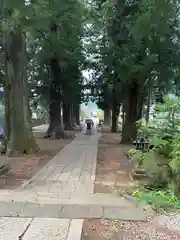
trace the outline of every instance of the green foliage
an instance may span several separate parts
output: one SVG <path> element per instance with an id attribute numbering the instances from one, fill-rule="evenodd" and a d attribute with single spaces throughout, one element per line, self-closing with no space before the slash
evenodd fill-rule
<path id="1" fill-rule="evenodd" d="M 149 66 L 151 70 L 149 75 L 152 76 L 155 74 L 156 80 L 154 78 L 150 78 L 151 84 L 158 86 L 163 90 L 172 89 L 173 81 L 172 81 L 176 76 L 175 69 L 178 68 L 179 62 L 179 39 L 179 29 L 177 28 L 179 20 L 179 5 L 172 2 L 173 1 L 158 0 L 148 1 L 142 0 L 139 7 L 141 11 L 137 12 L 135 23 L 131 29 L 133 37 L 135 41 L 138 48 L 141 49 L 143 44 L 147 45 L 148 52 L 148 56 L 145 57 L 149 60 Z M 170 58 L 167 60 L 167 56 Z M 177 41 L 174 40 L 177 39 Z"/>
<path id="2" fill-rule="evenodd" d="M 135 153 L 136 155 L 137 150 L 136 152 L 136 149 L 132 148 L 133 149 L 129 149 L 127 153 L 127 155 L 130 159 Z"/>
<path id="3" fill-rule="evenodd" d="M 156 111 L 155 118 L 152 120 L 146 125 L 141 125 L 138 132 L 139 135 L 149 139 L 150 145 L 154 145 L 154 150 L 159 152 L 159 153 L 169 157 L 173 148 L 172 144 L 177 133 L 179 133 L 180 135 L 180 100 L 178 99 L 169 100 L 171 99 L 166 98 L 164 104 L 157 104 L 155 109 Z"/>
<path id="4" fill-rule="evenodd" d="M 175 194 L 179 194 L 180 190 L 179 180 L 180 166 L 180 103 L 180 99 L 171 99 L 165 98 L 164 104 L 157 104 L 155 110 L 155 118 L 145 125 L 140 121 L 136 124 L 140 127 L 138 132 L 139 136 L 144 137 L 150 141 L 150 147 L 152 144 L 153 149 L 148 152 L 144 152 L 138 151 L 131 156 L 132 161 L 139 167 L 144 168 L 146 173 L 147 178 L 148 186 L 153 188 L 166 187 L 170 184 L 173 186 L 172 190 Z"/>
<path id="5" fill-rule="evenodd" d="M 134 197 L 140 202 L 152 205 L 153 208 L 157 210 L 165 210 L 174 208 L 175 209 L 180 209 L 180 200 L 176 195 L 175 197 L 174 193 L 168 190 L 166 191 L 145 191 L 137 190 L 132 193 L 133 198 Z"/>
<path id="6" fill-rule="evenodd" d="M 180 171 L 180 134 L 176 134 L 173 140 L 173 141 L 172 145 L 173 149 L 171 153 L 171 158 L 172 156 L 171 164 L 170 162 L 171 167 L 175 173 L 179 173 Z"/>
<path id="7" fill-rule="evenodd" d="M 133 34 L 135 38 L 140 40 L 150 34 L 154 31 L 162 35 L 169 32 L 170 31 L 169 20 L 170 18 L 172 22 L 176 16 L 176 11 L 178 7 L 173 2 L 164 0 L 151 0 L 145 1 L 147 0 L 144 0 L 140 1 L 140 13 L 138 13 L 136 22 L 132 29 Z"/>
<path id="8" fill-rule="evenodd" d="M 159 124 L 163 123 L 165 129 L 169 135 L 173 135 L 178 132 L 180 133 L 180 128 L 179 130 L 180 124 L 180 114 L 179 116 L 180 110 L 180 100 L 178 99 L 170 99 L 166 98 L 164 104 L 158 104 L 156 107 L 156 119 L 159 120 Z"/>
<path id="9" fill-rule="evenodd" d="M 141 120 L 136 121 L 136 125 L 138 129 L 142 128 L 144 126 L 144 122 L 143 119 L 139 119 Z"/>
<path id="10" fill-rule="evenodd" d="M 5 8 L 5 10 L 2 15 L 2 20 L 0 26 L 3 33 L 16 29 L 16 25 L 20 25 L 24 32 L 26 32 L 28 61 L 28 78 L 30 83 L 30 87 L 34 89 L 38 88 L 37 94 L 39 94 L 48 100 L 48 88 L 50 84 L 50 76 L 48 66 L 51 58 L 55 56 L 58 58 L 62 75 L 63 73 L 64 84 L 66 84 L 66 91 L 68 90 L 72 93 L 73 97 L 79 100 L 79 95 L 81 91 L 80 85 L 82 80 L 80 72 L 85 59 L 82 39 L 84 36 L 84 28 L 86 21 L 87 10 L 84 1 L 74 0 L 67 1 L 65 0 L 55 0 L 51 1 L 45 0 L 29 1 L 26 5 L 22 0 L 11 1 L 13 0 L 3 1 Z"/>
<path id="11" fill-rule="evenodd" d="M 146 154 L 139 150 L 134 151 L 136 152 L 132 152 L 130 158 L 134 166 L 138 167 L 142 166 L 146 156 L 144 155 Z"/>
<path id="12" fill-rule="evenodd" d="M 104 83 L 108 84 L 115 85 L 115 90 L 113 96 L 116 95 L 116 101 L 123 103 L 130 88 L 133 82 L 137 83 L 141 93 L 144 93 L 143 100 L 145 100 L 147 91 L 155 92 L 155 87 L 160 88 L 161 93 L 166 93 L 169 91 L 175 91 L 179 86 L 179 67 L 180 63 L 179 30 L 179 4 L 175 4 L 173 1 L 159 0 L 148 1 L 144 0 L 138 1 L 111 1 L 95 0 L 93 7 L 93 17 L 96 16 L 96 23 L 93 25 L 95 34 L 94 42 L 96 42 L 96 52 L 94 60 L 98 67 L 95 68 L 96 73 L 96 78 L 91 81 L 100 89 L 97 93 L 103 107 L 107 104 L 112 104 L 112 94 L 106 95 L 103 89 Z M 97 29 L 101 32 L 101 37 L 96 37 Z M 99 100 L 97 96 L 94 100 Z"/>
<path id="13" fill-rule="evenodd" d="M 174 89 L 179 83 L 180 50 L 179 43 L 179 4 L 175 4 L 171 1 L 158 0 L 124 1 L 113 1 L 95 0 L 90 2 L 77 0 L 44 0 L 30 1 L 26 4 L 20 0 L 9 0 L 3 2 L 6 12 L 3 8 L 1 26 L 2 33 L 6 33 L 15 29 L 19 24 L 26 34 L 27 58 L 28 58 L 27 73 L 30 87 L 39 97 L 38 101 L 42 104 L 46 100 L 46 107 L 49 102 L 49 89 L 51 82 L 52 75 L 50 72 L 50 60 L 55 57 L 58 63 L 60 71 L 59 81 L 62 89 L 57 89 L 60 93 L 64 102 L 78 103 L 84 100 L 82 70 L 87 68 L 94 71 L 91 82 L 87 84 L 92 91 L 91 94 L 95 101 L 98 101 L 100 107 L 104 110 L 107 105 L 109 109 L 114 105 L 118 106 L 124 102 L 133 82 L 138 83 L 138 94 L 145 93 L 145 95 L 149 88 L 158 87 L 164 92 Z M 159 140 L 159 135 L 164 134 L 164 129 L 157 134 L 148 128 L 147 135 L 151 134 L 154 138 L 152 140 L 159 149 L 166 149 L 168 155 L 170 151 L 165 140 Z M 3 65 L 3 55 L 1 60 L 0 66 Z M 167 133 L 171 138 L 171 133 L 167 132 Z"/>
<path id="14" fill-rule="evenodd" d="M 143 152 L 139 150 L 137 150 L 135 154 L 132 155 L 130 159 L 132 163 L 135 168 L 135 171 L 143 171 L 143 175 L 147 177 L 144 181 L 144 184 L 154 189 L 157 188 L 162 188 L 167 186 L 172 180 L 172 173 L 171 168 L 170 168 L 168 159 L 166 159 L 159 155 L 153 150 L 152 150 L 148 152 Z"/>

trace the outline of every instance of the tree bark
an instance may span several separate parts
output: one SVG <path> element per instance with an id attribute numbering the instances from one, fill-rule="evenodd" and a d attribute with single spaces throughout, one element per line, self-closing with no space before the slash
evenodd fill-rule
<path id="1" fill-rule="evenodd" d="M 111 109 L 110 108 L 106 108 L 105 110 L 104 108 L 104 125 L 110 126 L 111 124 Z"/>
<path id="2" fill-rule="evenodd" d="M 122 122 L 122 127 L 124 125 L 125 121 L 125 108 L 124 103 L 123 101 L 122 110 L 122 116 L 121 114 Z"/>
<path id="3" fill-rule="evenodd" d="M 112 123 L 111 132 L 113 132 L 113 133 L 117 132 L 117 125 L 119 113 L 119 104 L 116 103 L 116 101 L 113 105 L 112 110 Z"/>
<path id="4" fill-rule="evenodd" d="M 114 77 L 113 83 L 112 98 L 112 123 L 111 132 L 117 132 L 117 121 L 119 113 L 120 107 L 120 103 L 119 105 L 117 101 L 117 97 L 116 86 L 115 79 Z"/>
<path id="5" fill-rule="evenodd" d="M 31 119 L 29 105 L 29 94 L 27 82 L 26 67 L 25 39 L 25 35 L 24 35 L 21 30 L 19 26 L 7 35 L 5 45 L 5 58 L 6 80 L 5 89 L 6 108 L 5 113 L 7 133 L 9 138 L 8 151 L 9 155 L 13 155 L 26 154 L 30 153 L 35 152 L 39 149 L 34 138 L 32 130 Z M 9 113 L 10 115 L 10 120 L 9 117 Z"/>
<path id="6" fill-rule="evenodd" d="M 139 89 L 137 84 L 133 82 L 132 86 L 127 93 L 127 96 L 124 105 L 125 116 L 125 120 L 123 125 L 122 134 L 122 138 L 121 143 L 125 144 L 126 143 L 132 143 L 132 140 L 136 139 L 137 132 L 136 121 L 137 121 L 141 118 L 142 110 L 142 101 L 139 94 Z"/>
<path id="7" fill-rule="evenodd" d="M 149 121 L 150 108 L 151 104 L 151 92 L 148 88 L 148 93 L 147 106 L 145 116 L 146 123 L 150 122 Z"/>
<path id="8" fill-rule="evenodd" d="M 49 127 L 48 129 L 45 137 L 48 138 L 50 137 L 54 139 L 59 139 L 65 136 L 64 135 L 62 128 L 61 115 L 61 92 L 60 73 L 60 68 L 57 59 L 56 60 L 55 58 L 51 60 L 50 65 L 51 82 L 50 87 L 50 94 L 49 113 L 49 118 L 50 120 Z"/>
<path id="9" fill-rule="evenodd" d="M 73 130 L 72 120 L 71 116 L 72 112 L 71 111 L 71 107 L 69 103 L 65 103 L 64 101 L 63 106 L 63 117 L 64 129 L 67 130 Z"/>
<path id="10" fill-rule="evenodd" d="M 75 107 L 75 119 L 76 125 L 78 125 L 79 127 L 80 123 L 80 104 L 76 104 Z"/>
<path id="11" fill-rule="evenodd" d="M 75 105 L 74 104 L 70 104 L 70 118 L 71 124 L 73 127 L 74 129 L 76 127 L 75 123 L 76 123 L 75 108 Z"/>
<path id="12" fill-rule="evenodd" d="M 63 134 L 61 122 L 61 110 L 60 106 L 61 102 L 60 96 L 59 95 L 61 94 L 54 93 L 56 94 L 52 94 L 54 91 L 52 86 L 51 93 L 51 101 L 49 105 L 49 117 L 50 121 L 49 122 L 49 126 L 45 137 L 48 138 L 59 139 L 64 136 L 63 135 Z"/>
<path id="13" fill-rule="evenodd" d="M 5 110 L 5 136 L 6 136 L 8 141 L 10 140 L 11 126 L 11 115 L 10 108 L 11 110 L 10 101 L 11 92 L 10 94 L 11 89 L 10 86 L 7 81 L 5 81 L 4 86 L 4 94 Z M 5 71 L 7 74 L 7 69 Z"/>

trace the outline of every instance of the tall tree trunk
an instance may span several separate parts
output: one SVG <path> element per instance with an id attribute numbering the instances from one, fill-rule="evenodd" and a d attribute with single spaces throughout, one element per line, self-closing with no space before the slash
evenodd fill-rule
<path id="1" fill-rule="evenodd" d="M 75 107 L 75 119 L 76 125 L 78 125 L 79 127 L 80 123 L 80 104 L 76 104 Z"/>
<path id="2" fill-rule="evenodd" d="M 59 65 L 57 59 L 52 59 L 50 63 L 51 82 L 50 89 L 50 94 L 49 113 L 49 121 L 50 121 L 48 130 L 45 137 L 50 137 L 54 139 L 59 139 L 63 137 L 64 135 L 62 128 L 61 115 L 61 91 L 60 74 L 60 70 Z"/>
<path id="3" fill-rule="evenodd" d="M 119 103 L 118 105 L 116 101 L 113 105 L 112 110 L 112 123 L 111 132 L 115 132 L 113 133 L 117 132 L 118 117 L 119 115 Z"/>
<path id="4" fill-rule="evenodd" d="M 113 80 L 113 84 L 112 99 L 112 123 L 111 132 L 117 132 L 117 121 L 119 114 L 120 106 L 117 101 L 116 85 L 115 80 L 114 78 Z"/>
<path id="5" fill-rule="evenodd" d="M 72 124 L 73 128 L 77 126 L 75 124 L 76 120 L 75 112 L 75 108 L 74 104 L 70 104 L 70 114 L 71 126 Z"/>
<path id="6" fill-rule="evenodd" d="M 105 108 L 104 111 L 104 125 L 110 126 L 111 124 L 111 109 L 109 108 Z"/>
<path id="7" fill-rule="evenodd" d="M 8 141 L 10 140 L 11 126 L 11 115 L 10 108 L 11 110 L 10 101 L 11 92 L 10 94 L 11 88 L 7 81 L 5 81 L 4 86 L 4 94 L 5 110 L 5 136 L 7 137 Z M 7 74 L 7 69 L 5 71 Z"/>
<path id="8" fill-rule="evenodd" d="M 145 114 L 145 118 L 147 124 L 149 121 L 150 108 L 151 104 L 151 92 L 148 88 L 148 95 L 147 106 Z"/>
<path id="9" fill-rule="evenodd" d="M 73 130 L 73 128 L 71 116 L 72 112 L 71 114 L 71 108 L 69 103 L 65 103 L 64 101 L 63 106 L 63 117 L 64 129 L 67 130 Z"/>
<path id="10" fill-rule="evenodd" d="M 122 127 L 124 125 L 125 121 L 125 108 L 124 103 L 123 101 L 122 110 L 122 116 L 121 114 L 122 122 Z"/>
<path id="11" fill-rule="evenodd" d="M 36 143 L 32 130 L 31 119 L 29 105 L 29 94 L 27 82 L 26 67 L 25 37 L 19 26 L 15 30 L 10 32 L 7 36 L 5 44 L 5 56 L 6 82 L 4 90 L 5 90 L 6 105 L 6 119 L 7 133 L 9 136 L 9 146 L 8 144 L 9 151 L 9 155 L 13 155 L 26 154 L 30 153 L 35 152 L 39 149 Z M 10 114 L 10 125 L 7 114 Z"/>
<path id="12" fill-rule="evenodd" d="M 139 100 L 140 94 L 139 96 L 139 92 L 138 85 L 135 83 L 134 82 L 132 86 L 129 90 L 124 104 L 125 116 L 125 121 L 123 125 L 122 136 L 121 144 L 122 143 L 130 143 L 136 138 L 137 132 L 136 121 L 140 119 L 141 118 L 142 108 L 142 101 Z"/>

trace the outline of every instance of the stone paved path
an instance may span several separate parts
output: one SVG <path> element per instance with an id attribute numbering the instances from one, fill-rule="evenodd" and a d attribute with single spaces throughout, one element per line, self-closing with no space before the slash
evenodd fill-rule
<path id="1" fill-rule="evenodd" d="M 32 239 L 55 240 L 80 240 L 81 236 L 83 221 L 82 219 L 87 218 L 124 219 L 122 220 L 146 220 L 146 215 L 141 207 L 116 195 L 98 194 L 93 193 L 95 177 L 98 142 L 100 134 L 95 132 L 90 136 L 85 135 L 83 131 L 77 134 L 77 137 L 58 154 L 34 177 L 29 181 L 24 183 L 21 188 L 14 191 L 6 190 L 0 191 L 0 240 L 28 240 Z"/>
<path id="2" fill-rule="evenodd" d="M 89 136 L 85 135 L 83 130 L 82 132 L 78 133 L 75 140 L 74 140 L 69 144 L 52 159 L 31 181 L 24 184 L 21 188 L 32 190 L 45 192 L 56 193 L 66 193 L 77 194 L 93 193 L 95 177 L 97 151 L 98 141 L 100 134 L 97 133 L 93 135 Z"/>

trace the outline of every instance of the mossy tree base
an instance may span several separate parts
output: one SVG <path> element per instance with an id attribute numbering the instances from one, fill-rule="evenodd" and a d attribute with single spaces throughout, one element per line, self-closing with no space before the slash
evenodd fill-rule
<path id="1" fill-rule="evenodd" d="M 64 129 L 68 131 L 70 131 L 74 130 L 74 126 L 70 123 L 64 123 Z"/>
<path id="2" fill-rule="evenodd" d="M 62 127 L 60 123 L 54 124 L 51 123 L 49 126 L 49 127 L 46 133 L 45 138 L 49 138 L 54 140 L 64 138 L 64 130 L 63 132 Z"/>
<path id="3" fill-rule="evenodd" d="M 29 135 L 27 131 L 23 131 L 25 132 L 23 134 L 19 134 L 19 137 L 17 137 L 17 135 L 12 136 L 8 145 L 8 149 L 7 152 L 8 156 L 15 157 L 15 156 L 19 156 L 25 154 L 31 154 L 35 153 L 39 151 L 39 146 L 37 145 L 34 137 L 33 134 L 32 135 L 30 131 Z"/>

